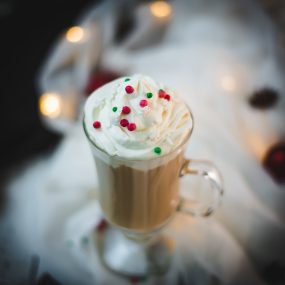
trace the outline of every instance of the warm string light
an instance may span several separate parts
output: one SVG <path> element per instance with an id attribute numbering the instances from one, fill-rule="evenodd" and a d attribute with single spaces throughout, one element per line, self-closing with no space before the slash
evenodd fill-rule
<path id="1" fill-rule="evenodd" d="M 153 15 L 158 18 L 164 18 L 168 17 L 172 14 L 172 10 L 171 5 L 164 1 L 156 1 L 151 4 L 150 5 L 150 10 Z"/>
<path id="2" fill-rule="evenodd" d="M 68 41 L 73 43 L 77 43 L 83 40 L 85 34 L 84 29 L 78 26 L 74 26 L 74 27 L 69 28 L 66 33 L 65 36 Z"/>
<path id="3" fill-rule="evenodd" d="M 237 86 L 236 87 L 236 82 L 235 78 L 229 75 L 224 75 L 226 76 L 221 77 L 220 84 L 221 82 L 221 86 L 225 91 L 229 92 L 233 92 L 235 91 Z"/>
<path id="4" fill-rule="evenodd" d="M 42 115 L 52 118 L 58 117 L 60 115 L 61 111 L 61 103 L 60 99 L 59 94 L 55 93 L 45 93 L 40 97 L 39 102 L 39 108 Z"/>

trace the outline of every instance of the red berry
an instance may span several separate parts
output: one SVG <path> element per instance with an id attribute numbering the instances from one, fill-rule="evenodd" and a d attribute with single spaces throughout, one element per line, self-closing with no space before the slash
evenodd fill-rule
<path id="1" fill-rule="evenodd" d="M 127 119 L 124 119 L 120 120 L 120 124 L 122 127 L 126 127 L 130 124 L 129 123 Z"/>
<path id="2" fill-rule="evenodd" d="M 166 92 L 164 90 L 160 89 L 158 94 L 159 96 L 159 98 L 165 98 Z"/>
<path id="3" fill-rule="evenodd" d="M 164 98 L 165 99 L 169 101 L 170 101 L 171 97 L 169 94 L 166 94 Z"/>
<path id="4" fill-rule="evenodd" d="M 148 105 L 148 101 L 146 100 L 141 100 L 140 103 L 140 105 L 142 108 L 147 106 Z"/>
<path id="5" fill-rule="evenodd" d="M 128 106 L 124 106 L 122 109 L 122 113 L 124 114 L 128 114 L 132 111 L 131 110 Z"/>
<path id="6" fill-rule="evenodd" d="M 129 85 L 125 87 L 125 91 L 129 94 L 133 93 L 134 92 L 134 88 L 131 86 Z"/>
<path id="7" fill-rule="evenodd" d="M 130 131 L 134 131 L 136 128 L 136 124 L 134 123 L 130 123 L 128 126 L 128 130 Z"/>
<path id="8" fill-rule="evenodd" d="M 93 124 L 93 126 L 96 130 L 97 129 L 101 127 L 101 123 L 99 121 L 95 121 Z"/>

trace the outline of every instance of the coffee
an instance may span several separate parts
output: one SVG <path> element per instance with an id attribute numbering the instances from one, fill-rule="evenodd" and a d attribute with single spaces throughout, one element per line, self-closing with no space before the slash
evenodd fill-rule
<path id="1" fill-rule="evenodd" d="M 99 178 L 99 187 L 104 190 L 99 192 L 99 201 L 107 219 L 112 223 L 118 226 L 131 230 L 139 232 L 147 232 L 159 227 L 169 220 L 176 210 L 179 200 L 178 194 L 179 186 L 179 173 L 183 160 L 183 155 L 181 152 L 173 159 L 160 166 L 147 170 L 140 170 L 124 165 L 117 167 L 112 166 L 100 159 L 96 159 L 96 165 Z"/>

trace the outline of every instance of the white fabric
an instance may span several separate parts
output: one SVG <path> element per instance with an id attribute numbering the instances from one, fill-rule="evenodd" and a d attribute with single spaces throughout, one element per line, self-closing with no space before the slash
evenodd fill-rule
<path id="1" fill-rule="evenodd" d="M 125 280 L 117 279 L 104 269 L 100 263 L 94 245 L 94 230 L 102 216 L 96 200 L 96 179 L 93 162 L 90 158 L 89 148 L 81 129 L 81 125 L 77 125 L 61 144 L 59 148 L 48 161 L 42 160 L 36 163 L 14 183 L 10 184 L 11 197 L 13 201 L 11 206 L 12 220 L 17 226 L 17 231 L 22 243 L 32 251 L 38 253 L 41 258 L 41 270 L 50 272 L 63 281 L 73 279 L 80 281 L 80 284 L 91 284 L 96 281 L 100 284 L 113 284 L 110 282 L 122 282 L 117 284 L 128 284 Z M 174 258 L 173 266 L 167 276 L 163 280 L 163 284 L 175 284 L 173 280 L 177 280 L 178 276 L 183 275 L 183 279 L 199 284 L 211 284 L 214 275 L 226 284 L 237 284 L 242 281 L 246 284 L 258 284 L 256 273 L 242 248 L 227 229 L 214 219 L 190 218 L 185 217 L 179 213 L 167 229 L 169 235 L 176 241 L 177 246 Z M 87 237 L 90 241 L 86 246 L 81 243 L 82 237 Z M 160 284 L 158 280 L 151 278 L 147 284 Z M 69 241 L 73 241 L 73 247 L 68 246 Z M 23 190 L 19 194 L 19 188 Z"/>
<path id="2" fill-rule="evenodd" d="M 40 85 L 44 91 L 56 88 L 56 76 L 52 76 L 73 53 L 76 65 L 68 65 L 59 80 L 63 90 L 71 86 L 78 90 L 86 83 L 90 67 L 98 61 L 87 60 L 96 53 L 103 50 L 101 63 L 104 67 L 127 73 L 144 73 L 166 83 L 178 91 L 191 106 L 195 120 L 194 132 L 187 149 L 187 155 L 192 158 L 213 160 L 224 176 L 225 194 L 222 205 L 214 217 L 206 220 L 190 218 L 178 215 L 168 227 L 168 231 L 176 241 L 177 246 L 174 259 L 174 265 L 164 280 L 149 279 L 146 284 L 176 284 L 180 276 L 185 284 L 214 284 L 215 276 L 225 284 L 263 284 L 256 268 L 264 268 L 274 261 L 284 262 L 285 218 L 285 194 L 284 187 L 275 183 L 262 168 L 260 162 L 265 151 L 284 136 L 284 126 L 279 122 L 284 122 L 285 87 L 282 78 L 283 67 L 273 27 L 266 17 L 258 10 L 252 9 L 248 2 L 226 1 L 174 1 L 174 15 L 170 22 L 157 25 L 155 19 L 146 20 L 150 15 L 145 5 L 136 11 L 140 24 L 124 43 L 118 46 L 112 45 L 112 15 L 108 12 L 112 1 L 90 10 L 81 20 L 85 26 L 100 22 L 100 34 L 93 33 L 89 42 L 77 45 L 60 41 L 43 69 Z M 64 140 L 50 157 L 38 159 L 18 175 L 17 179 L 10 184 L 10 214 L 23 244 L 26 248 L 41 255 L 41 269 L 49 271 L 62 281 L 78 284 L 128 284 L 127 280 L 119 279 L 106 271 L 98 261 L 96 251 L 90 242 L 88 249 L 81 244 L 80 239 L 85 236 L 92 240 L 94 228 L 102 216 L 96 201 L 97 180 L 91 154 L 79 122 L 68 129 Z M 281 98 L 275 110 L 261 112 L 250 108 L 247 102 L 248 96 L 255 90 L 268 85 L 278 90 Z M 162 28 L 167 30 L 165 36 L 159 45 L 147 45 Z M 71 248 L 65 244 L 71 239 L 75 245 Z M 185 180 L 182 187 L 189 187 L 191 181 Z M 146 33 L 143 49 L 139 43 Z M 152 23 L 152 29 L 145 23 Z M 71 78 L 70 73 L 77 75 Z"/>

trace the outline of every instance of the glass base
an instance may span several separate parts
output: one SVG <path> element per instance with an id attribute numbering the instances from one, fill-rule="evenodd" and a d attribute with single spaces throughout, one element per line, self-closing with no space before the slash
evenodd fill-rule
<path id="1" fill-rule="evenodd" d="M 101 262 L 112 272 L 129 278 L 135 277 L 138 278 L 146 278 L 152 275 L 162 275 L 166 273 L 171 263 L 174 246 L 173 240 L 163 235 L 159 231 L 152 234 L 140 234 L 126 233 L 121 230 L 106 224 L 105 228 L 98 230 L 97 227 L 96 240 L 96 244 Z"/>

